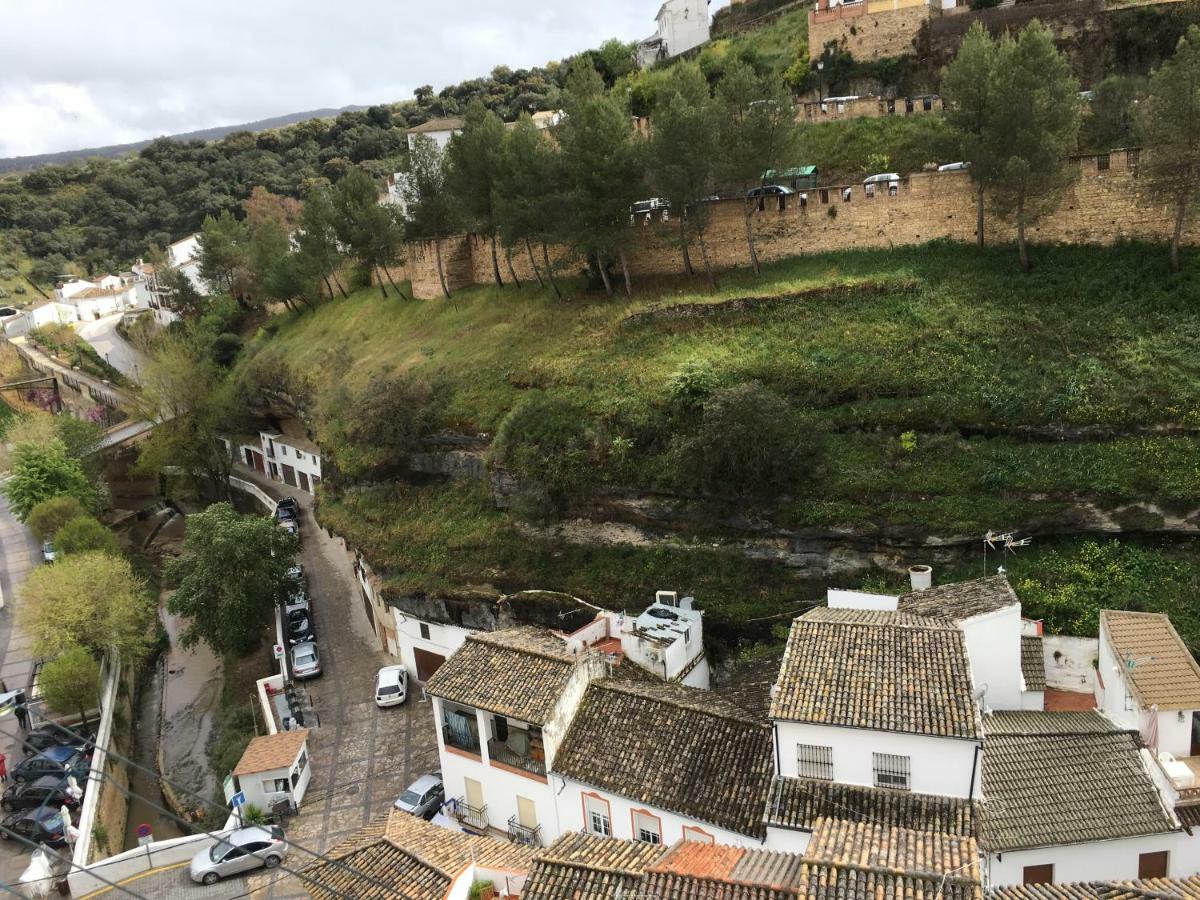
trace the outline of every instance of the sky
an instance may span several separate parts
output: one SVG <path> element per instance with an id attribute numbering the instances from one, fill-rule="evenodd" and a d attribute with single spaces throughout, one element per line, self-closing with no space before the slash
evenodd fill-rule
<path id="1" fill-rule="evenodd" d="M 501 63 L 513 68 L 535 66 L 598 45 L 611 36 L 632 41 L 652 35 L 660 0 L 342 0 L 104 0 L 8 0 L 0 30 L 0 158 L 109 145 L 327 107 L 393 102 L 410 98 L 415 87 L 429 83 L 437 88 L 486 74 Z"/>

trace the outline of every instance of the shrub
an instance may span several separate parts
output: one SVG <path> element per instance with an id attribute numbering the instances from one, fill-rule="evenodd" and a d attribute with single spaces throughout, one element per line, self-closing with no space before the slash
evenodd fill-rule
<path id="1" fill-rule="evenodd" d="M 230 333 L 222 333 L 215 338 L 211 346 L 211 353 L 213 361 L 218 365 L 224 367 L 230 367 L 241 351 L 242 345 L 241 339 L 238 335 Z"/>
<path id="2" fill-rule="evenodd" d="M 600 458 L 599 439 L 592 424 L 583 408 L 565 399 L 534 390 L 511 410 L 499 426 L 493 448 L 493 462 L 544 488 L 551 501 L 558 504 L 594 483 Z"/>
<path id="3" fill-rule="evenodd" d="M 60 495 L 40 502 L 31 509 L 26 520 L 26 524 L 37 538 L 43 541 L 53 539 L 62 527 L 74 519 L 85 516 L 86 511 L 76 496 Z"/>
<path id="4" fill-rule="evenodd" d="M 59 529 L 55 538 L 56 551 L 64 555 L 94 551 L 116 555 L 120 553 L 119 543 L 115 534 L 90 515 L 79 515 L 69 521 Z"/>
<path id="5" fill-rule="evenodd" d="M 63 495 L 73 496 L 85 509 L 94 508 L 99 502 L 99 494 L 89 480 L 79 460 L 70 456 L 63 442 L 54 440 L 38 445 L 27 443 L 17 444 L 11 455 L 11 476 L 2 489 L 8 499 L 13 511 L 21 521 L 26 521 L 33 508 L 44 500 Z"/>

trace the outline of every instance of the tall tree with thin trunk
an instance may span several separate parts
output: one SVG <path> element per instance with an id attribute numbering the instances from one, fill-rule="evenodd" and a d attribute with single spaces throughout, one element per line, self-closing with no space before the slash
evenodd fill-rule
<path id="1" fill-rule="evenodd" d="M 1181 269 L 1180 250 L 1184 230 L 1200 201 L 1200 27 L 1192 25 L 1180 40 L 1174 55 L 1151 76 L 1149 95 L 1140 110 L 1140 125 L 1149 151 L 1139 165 L 1139 182 L 1143 191 L 1151 201 L 1165 205 L 1172 213 L 1173 229 L 1170 247 L 1170 264 L 1173 272 Z"/>
<path id="2" fill-rule="evenodd" d="M 333 188 L 332 203 L 334 214 L 334 228 L 338 241 L 345 246 L 366 272 L 375 274 L 382 295 L 386 299 L 388 295 L 380 265 L 381 259 L 379 229 L 395 228 L 391 208 L 379 205 L 378 192 L 374 179 L 358 168 L 350 170 Z M 382 243 L 389 243 L 392 235 L 387 235 Z"/>
<path id="3" fill-rule="evenodd" d="M 1050 31 L 1035 19 L 1015 39 L 1006 34 L 999 41 L 995 78 L 996 108 L 982 136 L 995 160 L 995 180 L 990 189 L 995 211 L 1016 226 L 1021 269 L 1030 270 L 1026 232 L 1027 226 L 1058 207 L 1064 190 L 1078 177 L 1078 166 L 1067 157 L 1076 146 L 1082 110 L 1077 83 L 1065 58 L 1055 48 Z"/>
<path id="4" fill-rule="evenodd" d="M 716 286 L 704 236 L 709 206 L 703 199 L 713 194 L 712 175 L 716 152 L 715 129 L 716 122 L 706 81 L 697 64 L 683 62 L 672 69 L 667 91 L 661 93 L 654 117 L 654 128 L 649 147 L 650 175 L 655 193 L 669 202 L 671 214 L 676 220 L 685 275 L 692 274 L 689 246 L 694 235 L 699 239 L 706 275 L 710 289 Z"/>
<path id="5" fill-rule="evenodd" d="M 495 185 L 495 215 L 501 238 L 506 247 L 518 253 L 524 252 L 540 285 L 544 286 L 543 277 L 549 282 L 556 296 L 561 297 L 546 245 L 558 231 L 556 223 L 564 212 L 564 198 L 563 171 L 558 143 L 540 132 L 527 114 L 523 114 L 513 128 L 507 132 L 502 146 Z M 535 242 L 541 245 L 543 263 L 540 268 L 533 249 Z"/>
<path id="6" fill-rule="evenodd" d="M 496 114 L 484 107 L 481 101 L 474 100 L 468 105 L 462 130 L 451 139 L 446 151 L 446 186 L 459 208 L 467 226 L 480 236 L 486 236 L 490 239 L 493 274 L 496 285 L 503 286 L 498 259 L 494 192 L 500 155 L 505 133 L 504 125 Z"/>
<path id="7" fill-rule="evenodd" d="M 445 156 L 435 142 L 423 135 L 418 135 L 410 153 L 409 170 L 400 187 L 405 201 L 408 217 L 408 233 L 414 237 L 432 242 L 440 284 L 445 298 L 451 297 L 441 252 L 441 241 L 455 229 L 457 221 L 457 208 L 446 187 L 446 167 Z"/>
<path id="8" fill-rule="evenodd" d="M 337 276 L 343 262 L 342 246 L 339 242 L 334 224 L 335 213 L 328 189 L 320 185 L 313 188 L 306 196 L 295 237 L 302 268 L 312 277 L 320 280 L 327 288 L 331 300 L 334 296 L 334 283 L 344 298 L 348 295 Z"/>
<path id="9" fill-rule="evenodd" d="M 723 183 L 737 186 L 743 197 L 744 222 L 751 267 L 757 275 L 760 271 L 752 217 L 759 201 L 748 196 L 751 189 L 761 184 L 767 170 L 788 168 L 792 163 L 799 133 L 792 98 L 782 81 L 769 75 L 759 77 L 748 64 L 738 60 L 729 66 L 717 89 L 717 98 L 720 108 L 718 141 L 720 165 L 719 175 Z"/>
<path id="10" fill-rule="evenodd" d="M 961 159 L 970 164 L 969 173 L 976 190 L 976 243 L 983 248 L 985 241 L 985 194 L 996 173 L 995 148 L 986 139 L 992 118 L 996 113 L 996 72 L 999 54 L 997 44 L 981 23 L 975 22 L 963 40 L 953 61 L 943 70 L 941 91 L 947 105 L 946 121 L 958 138 Z"/>

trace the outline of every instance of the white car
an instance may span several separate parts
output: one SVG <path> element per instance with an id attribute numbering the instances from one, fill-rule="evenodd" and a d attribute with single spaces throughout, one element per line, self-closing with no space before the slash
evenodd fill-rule
<path id="1" fill-rule="evenodd" d="M 407 669 L 402 665 L 394 665 L 381 668 L 378 673 L 375 691 L 375 702 L 379 708 L 401 705 L 406 701 L 408 676 Z"/>
<path id="2" fill-rule="evenodd" d="M 52 541 L 44 541 L 42 547 L 42 552 L 43 558 L 46 563 L 51 563 L 55 562 L 57 553 Z"/>
<path id="3" fill-rule="evenodd" d="M 937 172 L 943 172 L 960 171 L 969 169 L 969 162 L 954 162 L 952 163 L 942 164 L 937 167 Z"/>
<path id="4" fill-rule="evenodd" d="M 897 173 L 880 173 L 865 178 L 863 184 L 865 185 L 896 182 L 901 181 L 901 176 Z"/>

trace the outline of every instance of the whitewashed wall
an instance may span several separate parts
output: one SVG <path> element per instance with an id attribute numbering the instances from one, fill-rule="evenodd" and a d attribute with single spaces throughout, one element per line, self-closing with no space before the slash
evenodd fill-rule
<path id="1" fill-rule="evenodd" d="M 1022 883 L 1024 866 L 1054 864 L 1053 880 L 1058 883 L 1100 880 L 1130 880 L 1138 878 L 1138 854 L 1165 850 L 1169 851 L 1168 872 L 1169 877 L 1182 877 L 1200 872 L 1200 834 L 1191 838 L 1185 832 L 1002 853 L 989 855 L 988 862 L 992 888 Z"/>
<path id="2" fill-rule="evenodd" d="M 910 789 L 915 792 L 958 797 L 979 797 L 981 761 L 975 760 L 979 744 L 975 740 L 943 738 L 919 735 L 776 721 L 775 726 L 779 752 L 779 775 L 798 776 L 797 744 L 808 744 L 832 747 L 834 781 L 873 787 L 873 753 L 886 753 L 910 756 L 911 760 Z"/>
<path id="3" fill-rule="evenodd" d="M 1095 669 L 1092 662 L 1097 658 L 1098 644 L 1097 639 L 1067 636 L 1045 635 L 1043 639 L 1043 654 L 1048 688 L 1077 692 L 1093 692 L 1095 684 Z"/>
<path id="4" fill-rule="evenodd" d="M 392 607 L 397 635 L 397 655 L 408 671 L 411 679 L 417 680 L 417 668 L 414 650 L 418 648 L 447 658 L 458 649 L 473 631 L 458 626 L 424 621 Z M 421 624 L 428 626 L 429 638 L 425 639 L 421 635 Z"/>
<path id="5" fill-rule="evenodd" d="M 1015 604 L 1009 607 L 958 622 L 965 638 L 975 690 L 986 690 L 984 701 L 989 709 L 1017 710 L 1022 708 L 1021 643 L 1021 621 L 1019 605 Z"/>

